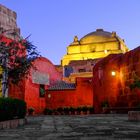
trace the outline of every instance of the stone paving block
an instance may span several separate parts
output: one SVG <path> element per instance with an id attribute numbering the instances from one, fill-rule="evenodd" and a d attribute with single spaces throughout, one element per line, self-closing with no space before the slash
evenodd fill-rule
<path id="1" fill-rule="evenodd" d="M 67 126 L 58 126 L 56 128 L 58 133 L 59 132 L 71 132 L 72 130 L 72 128 Z"/>
<path id="2" fill-rule="evenodd" d="M 10 129 L 0 130 L 0 140 L 3 140 L 5 138 L 4 140 L 91 140 L 91 139 L 96 140 L 107 140 L 122 140 L 120 139 L 127 140 L 140 139 L 140 123 L 138 122 L 128 121 L 128 117 L 127 115 L 123 116 L 119 115 L 113 116 L 114 117 L 107 115 L 108 116 L 102 115 L 98 115 L 100 116 L 94 115 L 96 116 L 93 115 L 89 116 L 74 116 L 76 117 L 70 116 L 62 116 L 64 117 L 58 116 L 47 116 L 36 118 L 38 117 L 27 118 L 28 122 L 27 124 L 14 129 Z M 8 138 L 11 136 L 11 139 Z"/>
<path id="3" fill-rule="evenodd" d="M 82 140 L 113 140 L 113 138 L 106 137 L 102 137 L 98 136 L 99 137 L 95 136 L 91 136 L 93 137 L 83 137 L 79 139 Z"/>
<path id="4" fill-rule="evenodd" d="M 50 132 L 51 131 L 52 132 L 57 130 L 55 128 L 54 125 L 49 126 L 51 125 L 44 125 L 44 123 L 41 127 L 41 129 L 45 130 L 43 129 L 45 129 Z"/>
<path id="5" fill-rule="evenodd" d="M 62 136 L 65 137 L 74 137 L 83 136 L 83 133 L 71 132 L 67 133 L 63 133 Z"/>
<path id="6" fill-rule="evenodd" d="M 114 133 L 114 137 L 119 138 L 139 138 L 140 140 L 140 135 L 139 131 L 127 130 L 123 130 L 125 131 L 115 131 Z"/>

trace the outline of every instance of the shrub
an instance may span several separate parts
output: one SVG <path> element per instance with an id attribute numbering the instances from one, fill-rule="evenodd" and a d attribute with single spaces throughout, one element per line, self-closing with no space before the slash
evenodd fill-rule
<path id="1" fill-rule="evenodd" d="M 135 89 L 136 88 L 140 88 L 140 80 L 133 80 L 135 81 L 131 84 L 129 85 L 131 86 L 129 86 L 131 90 Z"/>
<path id="2" fill-rule="evenodd" d="M 92 114 L 94 113 L 94 107 L 88 107 L 88 109 L 91 115 Z"/>
<path id="3" fill-rule="evenodd" d="M 28 109 L 28 113 L 29 115 L 33 115 L 33 112 L 36 110 L 32 107 L 29 107 Z"/>
<path id="4" fill-rule="evenodd" d="M 94 112 L 94 107 L 90 106 L 92 107 L 82 106 L 84 107 L 76 107 L 78 108 L 70 107 L 63 107 L 65 108 L 60 107 L 56 109 L 52 109 L 46 108 L 44 110 L 44 114 L 47 115 L 53 115 L 51 114 L 59 115 L 57 114 L 61 115 L 59 114 L 63 115 L 65 114 L 66 115 L 77 114 L 81 114 L 81 112 L 82 110 L 85 114 L 88 110 L 90 114 L 93 114 Z"/>
<path id="5" fill-rule="evenodd" d="M 54 111 L 48 108 L 45 108 L 44 110 L 44 114 L 47 115 L 52 115 L 53 112 Z"/>
<path id="6" fill-rule="evenodd" d="M 72 106 L 71 108 L 70 106 L 69 111 L 73 112 L 75 110 Z"/>
<path id="7" fill-rule="evenodd" d="M 64 112 L 67 116 L 69 113 L 69 108 L 68 107 L 64 107 Z"/>
<path id="8" fill-rule="evenodd" d="M 77 109 L 76 107 L 76 111 L 78 112 L 79 115 L 82 110 L 82 107 L 78 107 Z"/>
<path id="9" fill-rule="evenodd" d="M 102 102 L 101 105 L 102 108 L 107 107 L 109 107 L 109 102 L 106 100 Z"/>
<path id="10" fill-rule="evenodd" d="M 16 118 L 24 118 L 26 114 L 26 104 L 23 100 L 8 98 L 0 98 L 0 121 L 8 120 Z"/>
<path id="11" fill-rule="evenodd" d="M 61 113 L 65 110 L 61 107 L 60 107 L 56 109 L 58 110 L 57 111 L 60 113 Z"/>
<path id="12" fill-rule="evenodd" d="M 88 108 L 87 106 L 83 106 L 82 109 L 83 112 L 87 112 Z"/>
<path id="13" fill-rule="evenodd" d="M 15 116 L 17 116 L 19 118 L 24 118 L 26 114 L 26 111 L 27 107 L 25 101 L 17 99 L 13 99 L 14 104 L 15 108 Z"/>

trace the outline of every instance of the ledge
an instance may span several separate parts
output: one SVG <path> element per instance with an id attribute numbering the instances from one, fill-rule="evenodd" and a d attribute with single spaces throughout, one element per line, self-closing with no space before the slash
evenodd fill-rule
<path id="1" fill-rule="evenodd" d="M 27 123 L 25 122 L 27 122 L 25 118 L 23 119 L 17 119 L 4 121 L 0 122 L 0 129 L 6 129 L 17 128 L 18 126 L 22 126 L 23 125 Z"/>
<path id="2" fill-rule="evenodd" d="M 129 111 L 128 114 L 128 120 L 131 121 L 140 121 L 140 111 Z"/>

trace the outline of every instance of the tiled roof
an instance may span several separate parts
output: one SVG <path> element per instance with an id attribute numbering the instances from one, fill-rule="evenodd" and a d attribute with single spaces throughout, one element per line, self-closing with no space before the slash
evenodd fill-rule
<path id="1" fill-rule="evenodd" d="M 63 81 L 60 81 L 55 84 L 51 86 L 50 86 L 48 90 L 60 90 L 71 89 L 75 89 L 76 87 L 77 86 L 73 83 L 67 83 Z"/>

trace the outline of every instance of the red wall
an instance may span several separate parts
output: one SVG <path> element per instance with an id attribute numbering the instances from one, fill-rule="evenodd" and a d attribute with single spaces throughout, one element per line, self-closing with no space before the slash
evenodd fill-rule
<path id="1" fill-rule="evenodd" d="M 76 89 L 54 90 L 47 90 L 46 99 L 46 107 L 52 109 L 56 109 L 60 107 L 71 107 L 88 106 L 93 106 L 93 93 L 92 78 L 77 78 L 76 84 Z M 51 96 L 49 99 L 48 94 L 51 94 Z"/>
<path id="2" fill-rule="evenodd" d="M 17 85 L 13 84 L 10 82 L 9 85 L 9 90 L 8 88 L 9 92 L 8 90 L 9 94 L 8 96 L 12 98 L 15 98 L 23 100 L 25 99 L 25 93 L 24 95 L 25 91 L 25 81 L 24 80 Z"/>
<path id="3" fill-rule="evenodd" d="M 22 85 L 16 86 L 11 84 L 9 88 L 9 96 L 16 98 L 19 98 L 19 94 L 21 93 L 23 97 L 27 104 L 27 106 L 28 108 L 33 107 L 35 109 L 35 113 L 42 113 L 42 112 L 46 106 L 46 104 L 45 97 L 40 97 L 39 94 L 39 84 L 37 84 L 33 83 L 32 78 L 32 73 L 33 69 L 31 69 L 30 72 L 30 74 L 27 79 L 23 80 L 25 81 L 20 84 Z M 37 59 L 36 59 L 33 64 L 37 70 L 38 71 L 44 74 L 49 74 L 49 76 L 50 84 L 51 84 L 59 80 L 61 80 L 62 76 L 56 69 L 54 65 L 47 59 L 42 57 L 41 57 Z M 45 85 L 45 89 L 47 89 L 49 85 Z"/>
<path id="4" fill-rule="evenodd" d="M 98 62 L 93 69 L 93 81 L 94 101 L 95 113 L 100 113 L 102 112 L 102 108 L 101 106 L 102 102 L 107 101 L 105 100 L 109 101 L 110 108 L 111 107 L 135 107 L 137 106 L 140 99 L 140 89 L 130 90 L 130 84 L 133 83 L 134 79 L 134 72 L 139 78 L 140 76 L 140 56 L 139 51 L 140 53 L 140 47 L 137 48 L 125 54 L 118 54 L 110 55 L 107 57 Z M 111 73 L 111 71 L 115 71 L 116 72 L 116 76 L 112 76 Z"/>

